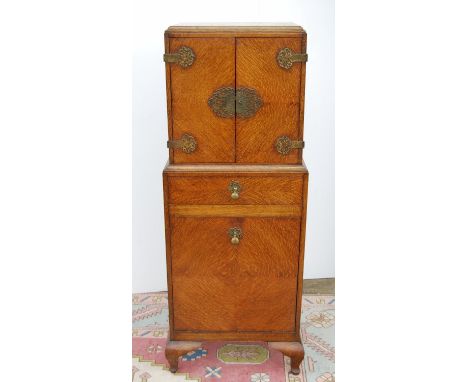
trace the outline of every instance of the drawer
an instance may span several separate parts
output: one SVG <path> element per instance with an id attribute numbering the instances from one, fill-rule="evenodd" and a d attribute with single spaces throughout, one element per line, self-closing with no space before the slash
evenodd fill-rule
<path id="1" fill-rule="evenodd" d="M 300 174 L 285 176 L 267 176 L 243 175 L 235 174 L 231 176 L 179 176 L 169 177 L 169 203 L 188 205 L 194 204 L 207 205 L 298 205 L 302 205 L 303 176 Z"/>

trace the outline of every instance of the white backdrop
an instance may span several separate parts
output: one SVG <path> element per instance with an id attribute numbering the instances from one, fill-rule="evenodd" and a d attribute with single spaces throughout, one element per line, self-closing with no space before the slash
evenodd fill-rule
<path id="1" fill-rule="evenodd" d="M 134 1 L 133 101 L 133 292 L 167 290 L 165 252 L 162 183 L 162 171 L 168 158 L 167 143 L 167 125 L 164 65 L 162 59 L 164 48 L 163 34 L 167 26 L 183 22 L 230 22 L 234 21 L 251 22 L 294 22 L 304 27 L 308 34 L 308 48 L 309 60 L 307 64 L 304 137 L 306 144 L 303 156 L 310 174 L 304 278 L 334 277 L 334 4 L 333 0 L 291 0 L 286 2 L 275 0 L 264 1 L 236 0 L 236 6 L 224 5 L 220 1 L 204 0 L 195 1 L 185 0 L 172 1 L 160 9 L 161 1 Z"/>

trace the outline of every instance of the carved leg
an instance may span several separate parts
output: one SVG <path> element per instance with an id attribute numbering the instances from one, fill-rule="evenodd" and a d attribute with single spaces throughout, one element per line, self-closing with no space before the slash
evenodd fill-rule
<path id="1" fill-rule="evenodd" d="M 178 366 L 178 361 L 179 357 L 191 351 L 195 350 L 201 346 L 201 342 L 172 341 L 168 341 L 166 345 L 165 354 L 166 358 L 169 362 L 170 368 L 169 370 L 173 373 L 177 372 Z"/>
<path id="2" fill-rule="evenodd" d="M 300 372 L 300 364 L 304 357 L 304 350 L 303 346 L 301 342 L 269 342 L 268 344 L 270 348 L 277 350 L 281 352 L 285 355 L 290 357 L 291 361 L 291 373 L 297 376 Z"/>

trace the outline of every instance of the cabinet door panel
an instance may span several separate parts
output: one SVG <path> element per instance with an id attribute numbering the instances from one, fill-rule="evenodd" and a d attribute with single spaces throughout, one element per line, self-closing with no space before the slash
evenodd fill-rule
<path id="1" fill-rule="evenodd" d="M 233 247 L 229 240 L 227 231 L 230 226 L 235 223 L 225 218 L 193 218 L 173 216 L 171 220 L 171 240 L 172 252 L 171 256 L 174 324 L 175 330 L 233 331 L 236 327 L 236 312 L 238 308 L 235 302 L 236 265 Z"/>
<path id="2" fill-rule="evenodd" d="M 298 263 L 299 256 L 300 218 L 245 218 L 242 223 L 243 236 L 236 255 L 238 278 L 237 302 L 242 309 L 238 317 L 238 324 L 237 329 L 241 331 L 294 331 L 295 323 Z"/>
<path id="3" fill-rule="evenodd" d="M 290 69 L 284 69 L 279 66 L 277 60 L 278 51 L 286 47 L 291 49 L 295 52 L 302 52 L 302 38 L 237 38 L 236 43 L 236 89 L 243 87 L 253 89 L 260 95 L 263 104 L 253 117 L 236 119 L 236 161 L 246 163 L 301 163 L 302 154 L 300 150 L 294 149 L 287 155 L 281 155 L 276 151 L 275 144 L 277 139 L 282 136 L 287 136 L 292 140 L 302 140 L 301 117 L 300 107 L 301 101 L 301 84 L 302 72 L 305 68 L 305 63 L 294 63 Z"/>
<path id="4" fill-rule="evenodd" d="M 293 332 L 295 328 L 296 298 L 299 251 L 300 218 L 197 218 L 177 216 L 172 215 L 171 220 L 171 257 L 174 325 L 175 331 L 218 331 L 222 332 L 247 331 L 280 331 Z M 227 231 L 232 227 L 239 227 L 243 231 L 238 245 L 233 245 Z"/>
<path id="5" fill-rule="evenodd" d="M 169 124 L 172 140 L 180 139 L 183 134 L 189 134 L 197 140 L 197 149 L 191 153 L 186 153 L 179 149 L 173 149 L 172 163 L 208 163 L 212 162 L 226 163 L 235 161 L 235 118 L 226 118 L 218 117 L 211 109 L 207 103 L 214 91 L 222 87 L 235 87 L 235 38 L 169 38 L 169 53 L 176 53 L 181 46 L 191 47 L 195 55 L 195 60 L 191 66 L 184 68 L 177 64 L 168 64 L 170 68 L 170 95 L 171 99 Z"/>

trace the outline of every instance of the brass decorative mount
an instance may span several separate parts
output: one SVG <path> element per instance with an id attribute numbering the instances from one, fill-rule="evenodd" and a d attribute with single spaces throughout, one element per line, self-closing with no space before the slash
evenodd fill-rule
<path id="1" fill-rule="evenodd" d="M 287 155 L 294 149 L 303 149 L 305 145 L 305 142 L 301 140 L 294 141 L 289 138 L 290 137 L 284 136 L 280 136 L 277 140 L 275 144 L 275 147 L 278 153 L 282 155 Z"/>
<path id="2" fill-rule="evenodd" d="M 259 108 L 264 104 L 260 96 L 255 89 L 245 88 L 222 87 L 214 91 L 208 100 L 208 104 L 216 115 L 223 118 L 230 118 L 235 116 L 242 118 L 246 118 L 254 116 Z"/>
<path id="3" fill-rule="evenodd" d="M 293 52 L 290 48 L 282 48 L 278 53 L 277 57 L 277 61 L 279 66 L 285 69 L 290 69 L 293 65 L 293 63 L 298 62 L 306 62 L 308 59 L 308 55 L 305 53 L 297 53 Z"/>
<path id="4" fill-rule="evenodd" d="M 189 154 L 196 150 L 197 145 L 197 141 L 194 137 L 186 133 L 182 135 L 180 139 L 176 140 L 171 140 L 167 141 L 167 147 L 169 148 L 176 149 L 180 149 L 185 153 Z"/>
<path id="5" fill-rule="evenodd" d="M 164 62 L 169 63 L 178 63 L 181 67 L 186 68 L 192 65 L 196 57 L 194 51 L 190 48 L 185 46 L 181 46 L 177 52 L 173 53 L 167 53 L 163 55 Z"/>

